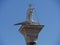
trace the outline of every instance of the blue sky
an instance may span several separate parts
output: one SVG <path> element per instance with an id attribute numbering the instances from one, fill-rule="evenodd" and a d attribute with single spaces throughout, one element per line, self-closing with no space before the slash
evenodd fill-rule
<path id="1" fill-rule="evenodd" d="M 0 45 L 26 45 L 25 40 L 22 34 L 18 32 L 18 31 L 20 27 L 21 26 L 14 26 L 15 23 L 21 22 L 26 20 L 26 13 L 29 5 L 31 2 L 34 6 L 36 11 L 34 14 L 34 17 L 36 21 L 38 21 L 36 15 L 38 15 L 39 22 L 43 25 L 45 25 L 45 26 L 39 34 L 38 40 L 37 41 L 37 45 L 60 45 L 60 27 L 59 29 L 60 23 L 59 25 L 60 21 L 59 18 L 60 20 L 59 16 L 60 18 L 60 0 L 32 0 L 34 1 L 30 0 L 0 0 Z"/>

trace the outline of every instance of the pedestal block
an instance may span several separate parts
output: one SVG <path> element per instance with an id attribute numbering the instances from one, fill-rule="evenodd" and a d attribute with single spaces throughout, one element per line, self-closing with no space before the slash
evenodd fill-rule
<path id="1" fill-rule="evenodd" d="M 45 25 L 25 25 L 21 26 L 21 28 L 19 30 L 23 35 L 25 38 L 27 45 L 36 45 L 37 40 L 38 36 L 39 33 L 44 26 Z"/>

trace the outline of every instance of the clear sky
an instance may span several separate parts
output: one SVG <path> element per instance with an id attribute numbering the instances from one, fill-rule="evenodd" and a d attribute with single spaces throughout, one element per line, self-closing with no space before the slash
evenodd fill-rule
<path id="1" fill-rule="evenodd" d="M 37 45 L 60 45 L 60 26 L 59 28 L 60 24 L 60 0 L 32 0 L 34 1 L 30 0 L 0 0 L 0 45 L 26 45 L 25 40 L 22 34 L 18 32 L 18 31 L 20 27 L 21 26 L 14 26 L 15 23 L 21 22 L 26 20 L 26 14 L 29 4 L 32 2 L 35 8 L 36 12 L 35 11 L 34 16 L 37 22 L 37 16 L 35 15 L 38 15 L 39 22 L 43 25 L 45 25 L 45 26 L 39 34 L 37 42 Z"/>

